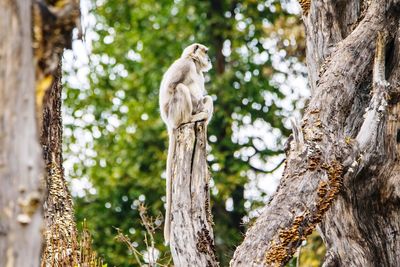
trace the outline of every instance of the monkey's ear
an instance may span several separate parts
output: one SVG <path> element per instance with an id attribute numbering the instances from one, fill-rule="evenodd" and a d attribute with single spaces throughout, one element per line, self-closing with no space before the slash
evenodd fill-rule
<path id="1" fill-rule="evenodd" d="M 196 44 L 194 49 L 193 53 L 197 53 L 196 52 L 199 47 L 200 46 Z"/>

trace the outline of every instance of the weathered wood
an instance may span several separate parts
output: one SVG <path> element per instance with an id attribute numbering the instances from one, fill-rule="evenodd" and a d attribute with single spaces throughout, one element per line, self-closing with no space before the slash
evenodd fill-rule
<path id="1" fill-rule="evenodd" d="M 76 225 L 74 219 L 73 205 L 71 197 L 64 175 L 62 152 L 62 131 L 61 106 L 61 94 L 62 90 L 61 77 L 62 72 L 60 63 L 50 90 L 46 92 L 43 103 L 43 117 L 41 136 L 40 140 L 43 148 L 43 155 L 46 166 L 46 192 L 44 208 L 44 242 L 41 266 L 75 266 L 79 264 L 78 246 Z"/>
<path id="2" fill-rule="evenodd" d="M 366 7 L 365 1 L 355 0 L 349 0 L 329 1 L 331 0 L 317 1 L 305 0 L 305 2 L 311 3 L 311 8 L 308 15 L 303 14 L 304 26 L 305 24 L 307 42 L 306 49 L 306 53 L 308 73 L 308 77 L 310 84 L 310 88 L 313 93 L 316 89 L 318 80 L 319 80 L 321 71 L 325 68 L 330 56 L 337 44 L 349 35 L 363 16 L 365 15 Z"/>
<path id="3" fill-rule="evenodd" d="M 58 0 L 50 1 L 34 0 L 32 3 L 32 19 L 33 23 L 32 28 L 32 46 L 34 50 L 36 87 L 36 109 L 39 127 L 42 122 L 42 105 L 45 94 L 51 87 L 54 82 L 58 66 L 64 49 L 72 48 L 72 31 L 76 26 L 81 33 L 80 24 L 80 0 Z"/>
<path id="4" fill-rule="evenodd" d="M 44 209 L 45 224 L 41 266 L 72 266 L 79 265 L 79 255 L 73 209 L 71 197 L 64 176 L 64 171 L 62 165 L 62 130 L 61 107 L 61 93 L 62 89 L 61 80 L 61 57 L 65 48 L 70 48 L 72 43 L 72 31 L 75 27 L 79 27 L 79 0 L 69 0 L 63 1 L 57 0 L 55 1 L 33 1 L 32 11 L 33 17 L 33 32 L 32 45 L 34 49 L 36 84 L 36 95 L 38 124 L 41 130 L 41 135 L 40 139 L 43 150 L 43 155 L 46 166 L 46 189 Z"/>
<path id="5" fill-rule="evenodd" d="M 390 61 L 386 62 L 387 72 L 392 90 L 389 94 L 387 111 L 380 117 L 375 129 L 369 129 L 361 128 L 357 138 L 363 140 L 362 132 L 372 131 L 374 137 L 365 148 L 361 162 L 357 170 L 357 175 L 352 179 L 345 179 L 342 191 L 331 210 L 329 210 L 320 226 L 320 231 L 327 247 L 327 255 L 323 266 L 400 266 L 400 239 L 398 235 L 400 231 L 400 207 L 399 203 L 400 195 L 400 82 L 400 44 L 399 40 L 400 32 L 394 33 L 394 44 L 389 48 L 393 51 L 389 55 Z M 366 120 L 374 112 L 370 109 L 365 114 Z M 352 132 L 353 125 L 348 124 L 345 131 Z M 379 87 L 386 85 L 381 83 L 373 89 L 379 92 Z M 373 95 L 371 102 L 375 99 Z"/>
<path id="6" fill-rule="evenodd" d="M 39 180 L 43 177 L 43 165 L 35 115 L 35 85 L 34 68 L 31 37 L 31 1 L 21 0 L 14 1 L 0 1 L 0 136 L 0 266 L 12 267 L 17 266 L 38 266 L 40 253 L 41 241 L 42 214 L 41 210 L 42 198 L 42 192 Z"/>
<path id="7" fill-rule="evenodd" d="M 206 146 L 207 142 L 206 133 L 206 126 L 205 122 L 197 122 L 183 125 L 174 131 L 175 145 L 174 150 L 174 154 L 171 167 L 172 191 L 171 214 L 171 229 L 170 244 L 174 265 L 178 267 L 195 266 L 218 266 L 215 252 L 212 225 L 212 218 L 210 210 L 209 181 L 209 173 L 206 158 Z"/>
<path id="8" fill-rule="evenodd" d="M 253 226 L 248 230 L 244 241 L 235 252 L 231 266 L 283 266 L 292 256 L 296 249 L 319 223 L 328 251 L 325 266 L 398 266 L 400 259 L 399 250 L 400 240 L 397 234 L 400 228 L 399 175 L 399 142 L 396 138 L 399 128 L 399 52 L 398 43 L 399 1 L 374 0 L 365 13 L 361 11 L 362 1 L 312 1 L 310 13 L 306 18 L 307 32 L 307 55 L 312 93 L 312 98 L 303 118 L 301 128 L 304 138 L 304 149 L 300 151 L 292 140 L 283 176 L 277 191 Z M 393 60 L 386 61 L 386 74 L 391 85 L 391 92 L 378 90 L 373 86 L 372 71 L 377 32 L 388 30 L 391 34 L 389 52 Z M 389 99 L 388 108 L 384 103 Z"/>

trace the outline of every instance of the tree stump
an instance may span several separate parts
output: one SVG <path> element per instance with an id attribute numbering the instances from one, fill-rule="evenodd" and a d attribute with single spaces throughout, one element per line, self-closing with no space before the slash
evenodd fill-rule
<path id="1" fill-rule="evenodd" d="M 176 141 L 175 144 L 171 168 L 172 191 L 171 212 L 171 232 L 170 243 L 172 256 L 175 266 L 219 266 L 216 257 L 212 226 L 212 218 L 210 208 L 209 181 L 210 177 L 206 160 L 206 143 L 207 145 L 206 131 L 207 127 L 205 122 L 197 122 L 183 125 L 173 132 Z"/>

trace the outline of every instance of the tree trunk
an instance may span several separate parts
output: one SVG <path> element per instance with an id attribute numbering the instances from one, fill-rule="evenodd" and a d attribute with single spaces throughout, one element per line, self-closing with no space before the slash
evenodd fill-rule
<path id="1" fill-rule="evenodd" d="M 42 266 L 73 266 L 78 265 L 79 261 L 76 226 L 74 219 L 74 215 L 71 197 L 65 179 L 62 164 L 62 130 L 61 107 L 61 93 L 62 89 L 61 80 L 61 62 L 50 90 L 47 90 L 43 103 L 43 120 L 41 138 L 41 142 L 43 149 L 47 175 L 46 176 L 47 193 L 44 207 L 45 219 L 45 232 L 44 230 L 45 244 L 42 259 Z"/>
<path id="2" fill-rule="evenodd" d="M 72 30 L 79 25 L 79 0 L 74 0 L 46 2 L 37 0 L 33 6 L 34 36 L 35 59 L 37 63 L 36 67 L 38 108 L 41 130 L 41 142 L 46 168 L 46 198 L 44 208 L 45 226 L 44 237 L 45 241 L 42 253 L 42 266 L 76 266 L 80 264 L 72 200 L 65 179 L 62 164 L 62 129 L 61 106 L 61 93 L 62 89 L 61 80 L 62 73 L 61 66 L 61 58 L 64 48 L 70 48 L 72 40 Z"/>
<path id="3" fill-rule="evenodd" d="M 49 241 L 48 233 L 76 233 L 70 229 L 74 229 L 71 202 L 62 176 L 60 100 L 60 69 L 57 71 L 63 49 L 70 46 L 72 30 L 79 18 L 79 2 L 75 0 L 58 2 L 53 0 L 54 7 L 50 7 L 43 1 L 17 1 L 1 1 L 0 6 L 0 85 L 0 179 L 1 183 L 0 204 L 0 266 L 38 266 L 40 257 L 42 221 L 42 189 L 43 168 L 42 155 L 39 144 L 38 129 L 42 128 L 42 142 L 49 175 L 48 180 L 49 195 L 45 209 L 47 226 L 52 226 L 51 230 L 46 232 L 46 240 Z M 51 214 L 48 208 L 57 214 L 58 224 L 55 231 Z M 43 97 L 46 93 L 44 118 L 47 120 L 42 124 L 42 115 Z M 68 236 L 68 244 L 77 239 Z M 61 202 L 58 195 L 68 195 Z M 64 240 L 57 237 L 58 246 Z M 55 202 L 63 208 L 64 213 L 59 209 Z M 61 259 L 58 254 L 51 257 Z M 73 225 L 68 228 L 66 224 Z"/>
<path id="4" fill-rule="evenodd" d="M 212 219 L 210 210 L 209 181 L 209 174 L 206 159 L 206 146 L 207 142 L 206 133 L 206 124 L 203 122 L 184 124 L 174 132 L 175 146 L 173 149 L 174 153 L 171 168 L 172 191 L 171 212 L 171 230 L 170 245 L 174 263 L 176 267 L 195 266 L 219 266 L 215 254 L 212 225 Z"/>
<path id="5" fill-rule="evenodd" d="M 294 129 L 294 137 L 287 155 L 286 167 L 278 189 L 256 222 L 248 231 L 244 241 L 235 252 L 231 266 L 284 266 L 304 239 L 318 224 L 327 247 L 327 255 L 323 266 L 400 266 L 400 172 L 399 156 L 400 152 L 400 63 L 399 18 L 400 0 L 348 1 L 313 0 L 309 12 L 303 15 L 307 33 L 307 60 L 312 97 L 300 127 Z"/>
<path id="6" fill-rule="evenodd" d="M 344 179 L 344 185 L 335 203 L 325 216 L 320 226 L 320 232 L 326 244 L 327 252 L 324 266 L 400 266 L 400 238 L 398 234 L 400 230 L 400 104 L 400 34 L 398 21 L 400 17 L 398 0 L 391 4 L 386 1 L 377 1 L 370 6 L 364 1 L 344 1 L 338 4 L 325 4 L 324 8 L 319 8 L 319 13 L 326 19 L 331 12 L 336 17 L 337 31 L 341 34 L 335 39 L 330 40 L 331 45 L 335 45 L 348 35 L 361 19 L 383 14 L 380 22 L 384 28 L 391 32 L 386 51 L 386 59 L 384 66 L 386 77 L 390 85 L 388 92 L 388 106 L 379 128 L 369 129 L 376 132 L 376 136 L 369 144 L 368 152 L 363 154 L 364 162 L 359 168 L 357 174 L 350 179 Z M 350 113 L 346 118 L 343 130 L 347 137 L 354 138 L 359 130 L 365 108 L 368 107 L 369 93 L 374 78 L 370 75 L 357 85 Z M 312 25 L 322 28 L 323 21 L 319 21 L 317 13 L 313 12 L 307 22 L 308 36 L 314 30 Z M 310 41 L 309 54 L 319 50 L 319 54 L 323 55 L 322 49 L 316 47 L 317 40 L 321 38 L 321 34 Z M 381 5 L 381 12 L 375 13 L 376 8 L 375 4 Z M 317 5 L 313 2 L 313 10 L 317 10 Z M 325 60 L 322 56 L 319 61 Z"/>
<path id="7" fill-rule="evenodd" d="M 17 0 L 13 1 L 0 1 L 0 8 L 0 137 L 0 266 L 38 266 L 39 262 L 41 239 L 42 213 L 40 208 L 42 201 L 42 193 L 40 182 L 43 174 L 42 169 L 43 165 L 42 160 L 35 115 L 35 82 L 31 35 L 31 8 L 30 1 Z"/>

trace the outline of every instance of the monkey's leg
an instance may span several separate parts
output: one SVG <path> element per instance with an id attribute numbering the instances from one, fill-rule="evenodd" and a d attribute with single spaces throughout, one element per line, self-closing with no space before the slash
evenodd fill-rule
<path id="1" fill-rule="evenodd" d="M 181 124 L 186 123 L 191 121 L 193 106 L 192 108 L 192 103 L 189 88 L 181 83 L 176 86 L 172 97 L 169 104 L 169 115 L 168 120 L 169 118 L 170 123 L 176 130 Z"/>
<path id="2" fill-rule="evenodd" d="M 202 111 L 194 115 L 193 116 L 191 121 L 194 122 L 194 121 L 207 120 L 207 124 L 210 121 L 213 113 L 213 102 L 211 97 L 210 96 L 206 96 L 201 100 L 202 102 L 202 107 L 201 109 Z"/>
<path id="3" fill-rule="evenodd" d="M 213 101 L 211 97 L 212 96 L 205 96 L 202 101 L 203 103 L 204 109 L 208 114 L 207 122 L 208 124 L 211 119 L 213 114 Z"/>

